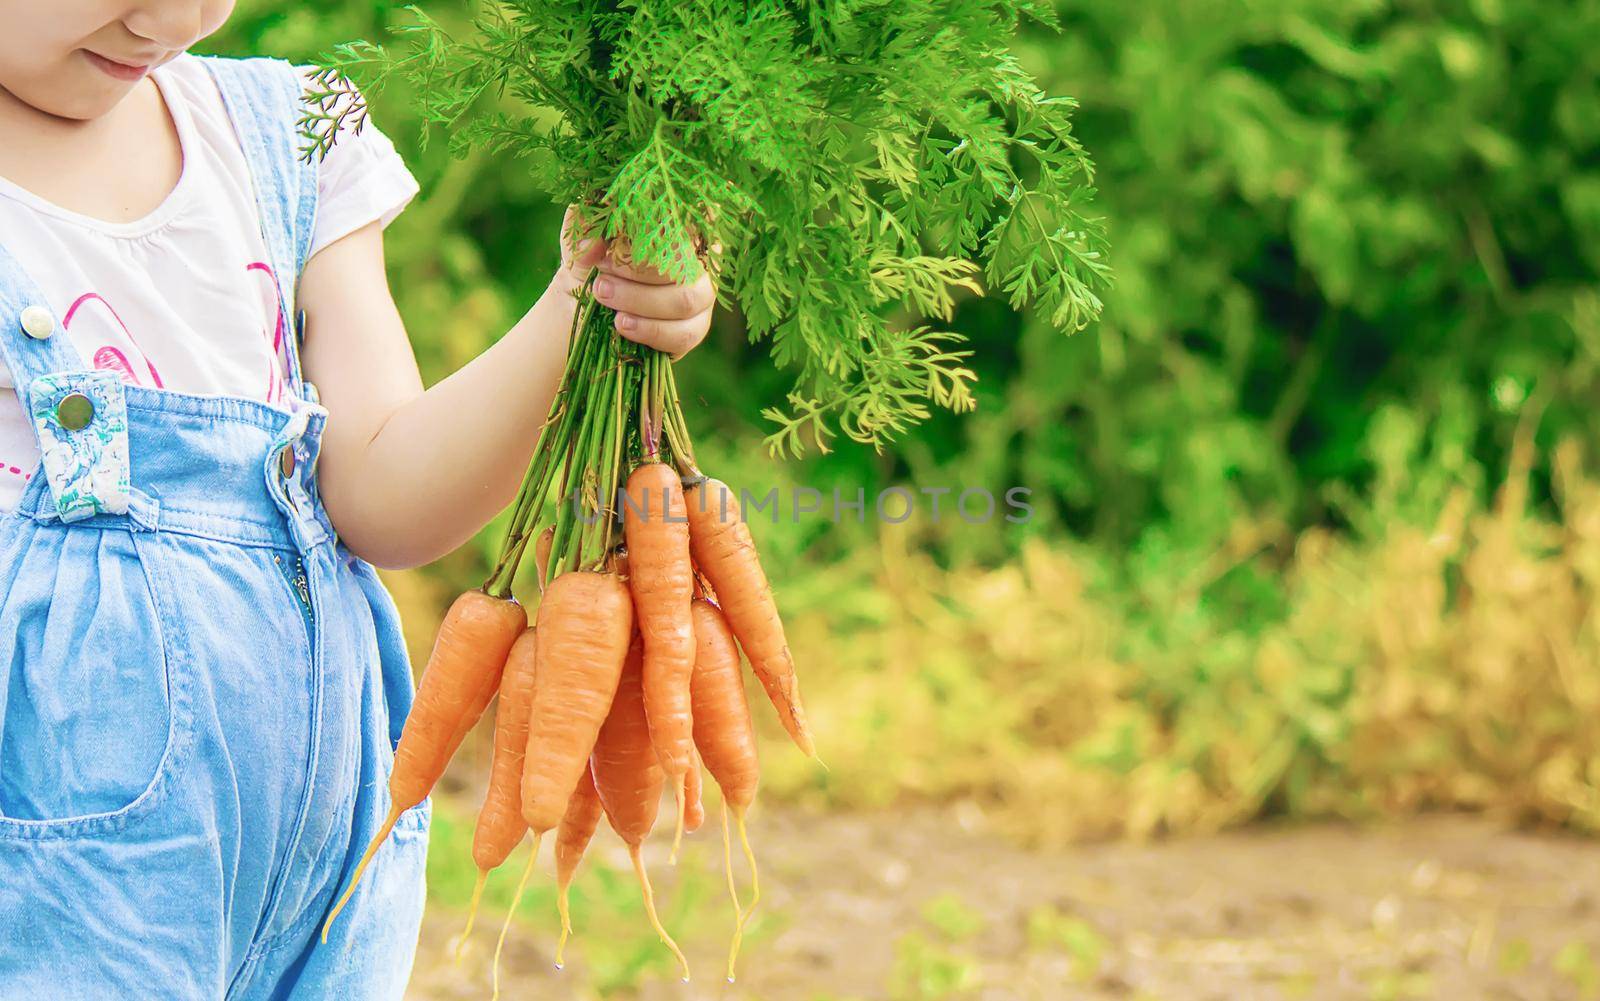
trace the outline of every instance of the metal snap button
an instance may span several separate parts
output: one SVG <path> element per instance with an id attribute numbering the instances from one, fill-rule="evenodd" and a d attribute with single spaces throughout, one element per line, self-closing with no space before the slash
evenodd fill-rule
<path id="1" fill-rule="evenodd" d="M 292 446 L 285 446 L 280 454 L 279 466 L 282 477 L 287 479 L 293 476 L 296 464 L 296 458 Z"/>
<path id="2" fill-rule="evenodd" d="M 53 314 L 43 306 L 33 305 L 25 308 L 22 312 L 20 317 L 21 325 L 25 333 L 30 337 L 41 340 L 50 337 L 55 331 L 55 320 Z"/>
<path id="3" fill-rule="evenodd" d="M 92 422 L 94 415 L 94 405 L 88 397 L 80 393 L 71 393 L 63 398 L 58 404 L 56 411 L 57 422 L 65 429 L 71 431 L 80 431 Z"/>

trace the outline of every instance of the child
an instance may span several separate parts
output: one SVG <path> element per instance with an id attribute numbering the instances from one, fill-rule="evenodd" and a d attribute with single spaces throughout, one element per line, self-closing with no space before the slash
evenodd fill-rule
<path id="1" fill-rule="evenodd" d="M 707 279 L 686 287 L 618 262 L 598 242 L 571 256 L 527 314 L 480 358 L 425 392 L 384 275 L 381 230 L 417 191 L 411 176 L 376 128 L 342 137 L 322 163 L 302 162 L 294 126 L 305 74 L 280 61 L 200 59 L 184 51 L 225 22 L 232 0 L 0 0 L 0 544 L 0 998 L 398 998 L 407 979 L 421 914 L 428 804 L 404 816 L 325 945 L 316 942 L 323 916 L 387 808 L 387 770 L 413 691 L 395 609 L 371 567 L 420 565 L 463 543 L 513 497 L 559 377 L 577 282 L 599 265 L 598 293 L 626 337 L 680 355 L 704 337 L 714 297 Z"/>

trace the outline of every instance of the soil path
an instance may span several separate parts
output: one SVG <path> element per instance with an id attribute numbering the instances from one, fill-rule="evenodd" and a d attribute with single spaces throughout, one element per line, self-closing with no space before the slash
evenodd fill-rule
<path id="1" fill-rule="evenodd" d="M 1475 818 L 1429 818 L 1390 827 L 1271 827 L 1152 845 L 1107 844 L 1043 854 L 1013 848 L 938 813 L 826 817 L 769 811 L 754 832 L 764 857 L 764 911 L 778 918 L 748 953 L 738 985 L 718 981 L 722 943 L 710 939 L 685 943 L 704 979 L 692 985 L 654 981 L 617 997 L 783 1001 L 937 998 L 1044 1001 L 1079 998 L 1244 1001 L 1251 999 L 1583 999 L 1600 995 L 1600 844 L 1569 837 L 1509 832 Z M 458 969 L 446 960 L 446 945 L 460 918 L 434 909 L 426 926 L 409 999 L 422 1001 L 489 997 L 482 969 Z M 507 999 L 599 997 L 576 970 L 551 973 L 550 943 L 531 933 L 506 946 Z M 673 881 L 665 872 L 660 887 L 670 894 Z"/>

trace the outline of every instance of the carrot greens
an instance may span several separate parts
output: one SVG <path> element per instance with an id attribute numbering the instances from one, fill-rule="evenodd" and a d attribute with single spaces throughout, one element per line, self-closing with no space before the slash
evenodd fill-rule
<path id="1" fill-rule="evenodd" d="M 840 432 L 863 443 L 882 443 L 927 416 L 930 404 L 962 411 L 974 405 L 961 337 L 936 325 L 948 321 L 957 298 L 985 282 L 1019 306 L 1033 303 L 1062 330 L 1079 330 L 1097 316 L 1108 275 L 1101 222 L 1092 213 L 1093 166 L 1071 128 L 1072 99 L 1044 94 L 1008 48 L 1022 19 L 1054 23 L 1050 5 L 1022 0 L 517 0 L 485 5 L 467 36 L 456 39 L 420 7 L 390 46 L 353 42 L 329 55 L 329 67 L 375 86 L 397 73 L 420 84 L 424 113 L 457 152 L 486 148 L 521 153 L 538 185 L 561 203 L 581 206 L 590 233 L 629 238 L 635 258 L 680 279 L 691 280 L 719 246 L 717 284 L 725 303 L 739 307 L 752 340 L 766 342 L 775 362 L 796 375 L 786 406 L 769 410 L 773 451 L 797 453 Z"/>

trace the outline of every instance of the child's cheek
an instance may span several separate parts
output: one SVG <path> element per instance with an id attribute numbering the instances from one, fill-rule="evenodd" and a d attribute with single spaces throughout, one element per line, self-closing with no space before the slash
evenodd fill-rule
<path id="1" fill-rule="evenodd" d="M 201 38 L 207 37 L 221 29 L 231 15 L 236 5 L 236 0 L 206 0 L 203 10 Z"/>

